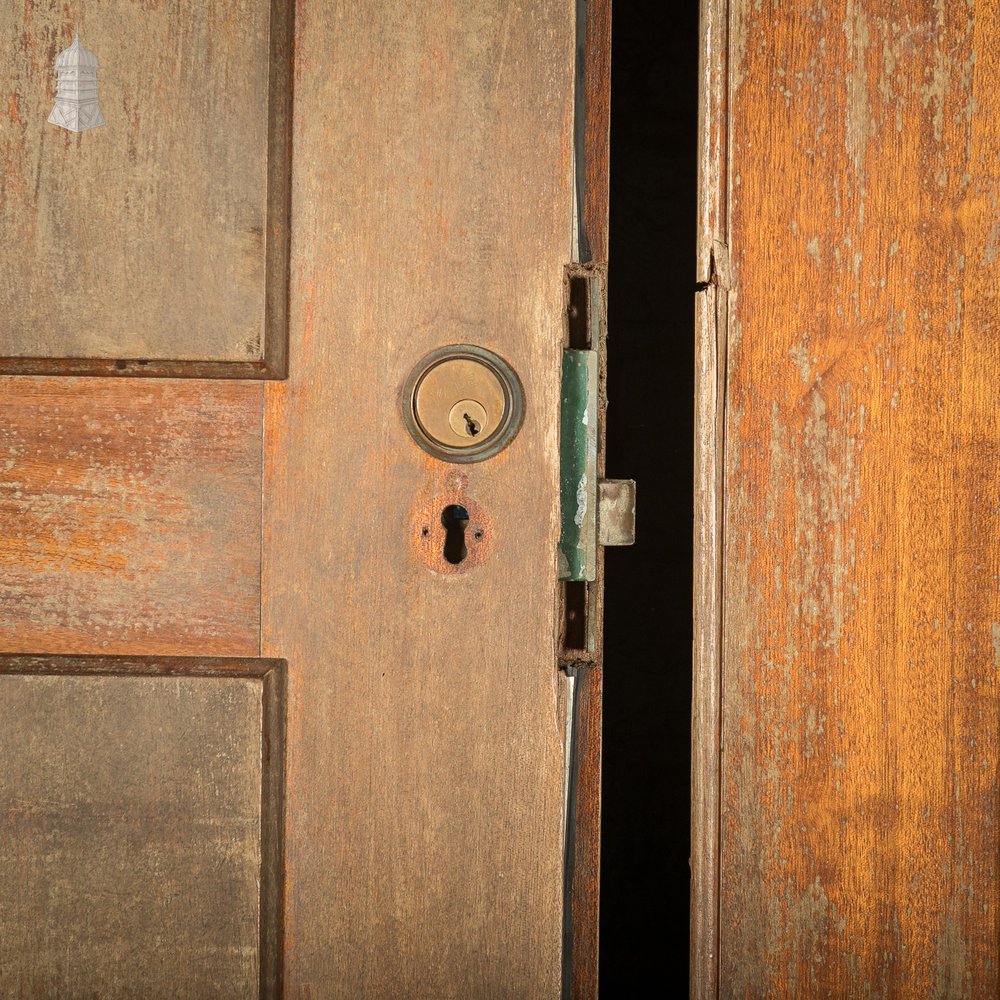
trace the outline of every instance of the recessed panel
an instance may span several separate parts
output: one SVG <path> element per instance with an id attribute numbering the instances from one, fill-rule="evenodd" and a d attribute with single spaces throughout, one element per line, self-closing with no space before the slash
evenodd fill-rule
<path id="1" fill-rule="evenodd" d="M 261 384 L 237 382 L 47 378 L 0 378 L 0 651 L 189 655 L 255 655 L 259 649 Z"/>
<path id="2" fill-rule="evenodd" d="M 239 664 L 183 661 L 177 672 L 166 664 L 127 662 L 120 673 L 114 660 L 69 661 L 57 658 L 20 661 L 0 658 L 0 814 L 4 819 L 0 850 L 0 993 L 6 997 L 84 997 L 188 1000 L 261 997 L 273 993 L 275 901 L 270 869 L 274 866 L 272 773 L 280 768 L 280 739 L 271 731 L 275 697 L 267 662 L 255 660 L 241 676 Z"/>
<path id="3" fill-rule="evenodd" d="M 291 4 L 266 0 L 218 0 L 180 5 L 166 0 L 115 0 L 87 5 L 81 20 L 74 20 L 82 5 L 43 4 L 35 1 L 0 10 L 0 105 L 5 111 L 0 145 L 0 370 L 185 375 L 185 367 L 216 374 L 276 374 L 283 364 L 287 291 L 288 72 Z"/>

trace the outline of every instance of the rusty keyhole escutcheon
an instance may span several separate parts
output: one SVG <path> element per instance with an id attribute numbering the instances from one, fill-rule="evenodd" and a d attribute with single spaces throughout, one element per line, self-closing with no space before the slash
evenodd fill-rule
<path id="1" fill-rule="evenodd" d="M 481 566 L 489 560 L 495 548 L 497 535 L 493 514 L 469 495 L 469 475 L 456 469 L 446 470 L 437 484 L 433 484 L 410 512 L 410 534 L 413 554 L 426 566 L 441 575 L 450 577 L 462 574 Z"/>

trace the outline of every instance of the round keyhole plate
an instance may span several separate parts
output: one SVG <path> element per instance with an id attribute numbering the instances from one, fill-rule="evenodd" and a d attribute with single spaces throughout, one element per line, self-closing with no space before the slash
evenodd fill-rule
<path id="1" fill-rule="evenodd" d="M 523 391 L 517 376 L 503 359 L 489 351 L 473 345 L 453 345 L 433 352 L 421 360 L 408 377 L 402 392 L 403 419 L 412 437 L 425 451 L 446 462 L 465 463 L 481 461 L 495 455 L 510 443 L 520 427 L 524 414 Z"/>

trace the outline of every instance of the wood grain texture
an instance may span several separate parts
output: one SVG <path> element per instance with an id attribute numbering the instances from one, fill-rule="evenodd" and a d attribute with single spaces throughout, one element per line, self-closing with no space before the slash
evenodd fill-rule
<path id="1" fill-rule="evenodd" d="M 571 250 L 574 32 L 571 2 L 386 4 L 372 0 L 340 6 L 300 2 L 297 12 L 290 379 L 267 384 L 263 646 L 289 659 L 286 991 L 296 997 L 554 998 L 560 994 L 563 760 L 555 641 L 559 376 L 563 329 L 563 272 Z M 528 414 L 517 438 L 500 456 L 472 467 L 448 467 L 417 449 L 398 416 L 400 388 L 414 363 L 435 347 L 464 341 L 481 344 L 509 360 L 524 384 Z M 459 494 L 477 501 L 493 520 L 495 547 L 489 561 L 462 574 L 438 574 L 422 561 L 410 530 L 410 513 L 427 500 Z"/>
<path id="2" fill-rule="evenodd" d="M 714 1000 L 719 994 L 718 971 L 719 937 L 719 843 L 721 707 L 722 548 L 723 538 L 723 478 L 726 353 L 729 283 L 726 169 L 728 160 L 727 91 L 728 0 L 702 0 L 699 29 L 699 135 L 696 262 L 695 353 L 692 717 L 691 798 L 691 848 L 689 994 L 692 1000 Z"/>
<path id="3" fill-rule="evenodd" d="M 691 851 L 689 983 L 691 1000 L 707 1000 L 718 996 L 719 896 L 719 839 L 721 700 L 721 577 L 722 527 L 721 509 L 722 431 L 726 292 L 719 284 L 711 283 L 696 295 L 695 324 L 696 399 L 695 414 L 694 580 L 691 799 Z"/>
<path id="4" fill-rule="evenodd" d="M 599 981 L 600 862 L 603 664 L 580 668 L 576 675 L 576 783 L 574 807 L 571 863 L 573 867 L 568 901 L 571 928 L 568 995 L 573 1000 L 597 1000 Z"/>
<path id="5" fill-rule="evenodd" d="M 608 227 L 610 177 L 610 123 L 612 8 L 611 0 L 586 0 L 582 74 L 584 90 L 583 185 L 583 224 L 590 261 L 598 265 L 607 265 L 609 249 Z"/>
<path id="6" fill-rule="evenodd" d="M 594 649 L 571 654 L 581 660 L 574 685 L 577 708 L 575 814 L 570 817 L 572 854 L 566 861 L 572 867 L 567 904 L 570 923 L 568 973 L 568 996 L 574 1000 L 597 1000 L 599 985 L 599 959 L 603 681 L 604 551 L 598 546 L 595 581 L 588 585 L 588 615 Z M 583 226 L 592 271 L 599 283 L 601 313 L 590 328 L 597 333 L 599 360 L 599 407 L 597 437 L 597 475 L 602 478 L 605 473 L 607 393 L 607 272 L 609 248 L 610 133 L 612 0 L 586 0 L 582 74 L 584 87 L 583 182 Z"/>
<path id="7" fill-rule="evenodd" d="M 129 361 L 129 374 L 185 374 L 184 362 L 216 362 L 249 377 L 283 373 L 287 321 L 290 59 L 291 5 L 278 0 L 231 0 L 183 6 L 161 0 L 137 4 L 120 0 L 67 9 L 65 4 L 44 0 L 27 4 L 7 4 L 0 14 L 0 86 L 5 94 L 0 142 L 0 216 L 0 316 L 0 373 L 116 374 L 115 360 Z M 98 95 L 107 124 L 79 135 L 47 123 L 55 93 L 55 59 L 73 39 L 75 17 L 82 12 L 81 37 L 99 58 Z"/>
<path id="8" fill-rule="evenodd" d="M 250 384 L 188 381 L 143 382 L 90 379 L 0 378 L 0 652 L 256 655 L 259 650 L 261 429 L 262 386 Z"/>
<path id="9" fill-rule="evenodd" d="M 5 764 L 0 775 L 0 810 L 5 818 L 0 858 L 0 995 L 12 998 L 82 996 L 108 998 L 275 998 L 280 995 L 269 941 L 279 935 L 279 891 L 268 870 L 280 870 L 272 839 L 279 802 L 270 793 L 284 771 L 281 738 L 280 662 L 258 660 L 150 660 L 74 657 L 0 657 L 0 753 Z"/>
<path id="10" fill-rule="evenodd" d="M 995 3 L 849 0 L 779 4 L 734 0 L 730 5 L 730 245 L 733 266 L 726 393 L 720 996 L 731 997 L 994 998 L 1000 990 L 998 963 L 998 747 L 1000 438 L 997 196 L 1000 177 L 1000 10 Z"/>

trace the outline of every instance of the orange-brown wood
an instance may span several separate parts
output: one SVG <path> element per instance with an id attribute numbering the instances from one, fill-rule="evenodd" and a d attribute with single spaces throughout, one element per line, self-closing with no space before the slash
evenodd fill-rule
<path id="1" fill-rule="evenodd" d="M 256 655 L 259 649 L 261 416 L 262 386 L 225 382 L 26 378 L 0 378 L 0 652 Z"/>
<path id="2" fill-rule="evenodd" d="M 608 230 L 609 192 L 612 7 L 611 0 L 586 0 L 583 9 L 585 18 L 581 73 L 583 92 L 583 182 L 582 221 L 589 260 L 599 265 L 607 265 L 609 248 Z"/>
<path id="3" fill-rule="evenodd" d="M 592 1000 L 598 996 L 599 948 L 600 855 L 603 667 L 599 665 L 579 667 L 576 676 L 576 782 L 574 810 L 570 818 L 573 824 L 572 851 L 566 858 L 572 867 L 567 904 L 570 918 L 570 934 L 563 946 L 571 948 L 568 965 L 569 979 L 569 996 L 574 1000 Z"/>
<path id="4" fill-rule="evenodd" d="M 560 995 L 564 765 L 556 647 L 559 371 L 563 336 L 563 279 L 571 250 L 574 24 L 566 2 L 389 4 L 368 0 L 343 6 L 299 5 L 293 171 L 292 332 L 288 381 L 267 384 L 262 644 L 289 660 L 286 986 L 290 996 L 365 998 L 394 996 L 554 998 Z M 465 467 L 446 466 L 415 446 L 400 417 L 400 390 L 412 366 L 435 347 L 465 341 L 481 344 L 509 360 L 525 387 L 526 419 L 514 442 L 495 459 Z M 411 514 L 436 498 L 439 508 L 467 495 L 491 521 L 493 551 L 483 563 L 440 573 L 425 561 Z"/>
<path id="5" fill-rule="evenodd" d="M 592 638 L 593 649 L 569 652 L 569 658 L 580 659 L 575 681 L 576 716 L 575 789 L 569 820 L 572 830 L 567 857 L 568 866 L 567 933 L 564 939 L 566 990 L 571 1000 L 597 1000 L 599 981 L 600 856 L 602 756 L 604 569 L 602 549 L 598 548 L 596 581 L 588 585 L 587 631 Z M 582 226 L 590 265 L 602 274 L 600 281 L 602 314 L 590 329 L 599 331 L 601 359 L 605 364 L 610 148 L 611 0 L 588 0 L 583 7 L 585 18 L 581 73 L 583 88 L 583 171 Z M 598 440 L 598 475 L 604 475 L 606 414 L 605 377 L 602 369 Z"/>
<path id="6" fill-rule="evenodd" d="M 723 486 L 721 712 L 722 724 L 718 995 L 728 997 L 870 996 L 994 998 L 1000 989 L 998 962 L 998 746 L 1000 433 L 1000 341 L 997 329 L 1000 12 L 994 3 L 843 1 L 776 5 L 737 0 L 729 5 L 729 225 L 711 235 L 729 244 L 732 266 L 724 392 Z"/>

